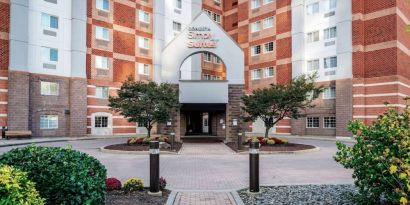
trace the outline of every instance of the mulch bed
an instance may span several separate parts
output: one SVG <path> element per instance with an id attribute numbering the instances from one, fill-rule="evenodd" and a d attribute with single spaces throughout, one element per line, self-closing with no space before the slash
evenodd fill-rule
<path id="1" fill-rule="evenodd" d="M 167 190 L 163 191 L 163 192 L 162 196 L 152 196 L 148 194 L 148 190 L 140 191 L 142 192 L 125 193 L 121 191 L 111 191 L 107 192 L 106 197 L 106 205 L 147 205 L 166 204 L 166 202 L 170 193 L 171 192 Z"/>
<path id="2" fill-rule="evenodd" d="M 129 145 L 125 143 L 123 144 L 118 144 L 110 145 L 103 148 L 111 150 L 130 151 L 149 151 L 149 145 Z M 181 149 L 182 145 L 182 143 L 175 142 L 175 147 L 174 147 L 176 151 L 174 152 L 178 152 Z M 162 148 L 159 150 L 164 151 L 173 151 L 169 148 L 170 149 L 162 149 Z"/>
<path id="3" fill-rule="evenodd" d="M 310 145 L 300 144 L 292 143 L 288 143 L 286 144 L 279 144 L 271 146 L 262 146 L 260 147 L 260 151 L 273 152 L 289 152 L 305 150 L 316 148 L 314 146 Z M 247 151 L 248 149 L 248 147 L 243 146 L 243 149 L 241 150 L 237 150 L 237 143 L 233 142 L 229 142 L 225 144 L 236 152 Z"/>

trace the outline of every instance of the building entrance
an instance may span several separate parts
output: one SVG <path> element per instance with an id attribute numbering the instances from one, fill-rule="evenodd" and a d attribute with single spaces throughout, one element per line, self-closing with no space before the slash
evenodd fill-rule
<path id="1" fill-rule="evenodd" d="M 186 136 L 200 135 L 203 136 L 224 136 L 225 130 L 226 104 L 183 104 L 181 110 L 181 121 L 183 122 L 181 128 L 181 133 Z"/>

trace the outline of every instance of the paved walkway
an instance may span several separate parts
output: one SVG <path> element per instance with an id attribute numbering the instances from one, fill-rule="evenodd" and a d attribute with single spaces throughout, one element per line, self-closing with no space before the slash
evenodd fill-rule
<path id="1" fill-rule="evenodd" d="M 179 154 L 184 155 L 230 155 L 237 154 L 224 144 L 222 143 L 191 143 L 187 142 L 189 143 L 184 143 L 182 148 L 181 149 Z"/>
<path id="2" fill-rule="evenodd" d="M 173 205 L 236 205 L 236 203 L 233 197 L 230 192 L 178 192 L 175 198 Z"/>

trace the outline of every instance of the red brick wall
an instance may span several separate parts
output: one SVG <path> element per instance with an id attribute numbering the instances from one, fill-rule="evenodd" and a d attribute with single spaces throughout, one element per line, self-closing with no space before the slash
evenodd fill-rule
<path id="1" fill-rule="evenodd" d="M 0 2 L 0 20 L 1 18 L 0 25 L 0 78 L 0 102 L 8 102 L 8 80 L 9 54 L 9 43 L 10 21 L 10 5 L 8 1 Z M 7 126 L 7 114 L 8 104 L 0 104 L 0 126 Z"/>

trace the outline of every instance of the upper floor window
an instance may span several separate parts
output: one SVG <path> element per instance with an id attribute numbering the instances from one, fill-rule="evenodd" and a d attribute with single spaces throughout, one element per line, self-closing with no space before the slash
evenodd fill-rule
<path id="1" fill-rule="evenodd" d="M 261 45 L 254 45 L 256 46 L 252 46 L 251 49 L 251 54 L 252 56 L 259 55 L 261 52 Z"/>
<path id="2" fill-rule="evenodd" d="M 109 29 L 104 27 L 96 26 L 96 39 L 102 40 L 109 41 Z"/>
<path id="3" fill-rule="evenodd" d="M 328 28 L 324 30 L 324 38 L 325 40 L 335 38 L 337 35 L 337 28 L 335 27 L 330 27 L 332 28 Z"/>
<path id="4" fill-rule="evenodd" d="M 328 87 L 324 89 L 323 95 L 323 99 L 335 99 L 336 97 L 336 88 L 334 87 Z"/>
<path id="5" fill-rule="evenodd" d="M 254 9 L 258 8 L 262 5 L 261 4 L 260 0 L 251 0 L 251 8 Z"/>
<path id="6" fill-rule="evenodd" d="M 263 26 L 265 30 L 267 28 L 273 27 L 273 23 L 274 17 L 269 17 L 265 19 L 264 20 Z"/>
<path id="7" fill-rule="evenodd" d="M 173 30 L 177 32 L 180 32 L 182 30 L 182 26 L 181 23 L 177 22 L 174 21 L 173 24 Z"/>
<path id="8" fill-rule="evenodd" d="M 144 37 L 139 37 L 138 40 L 138 44 L 140 48 L 149 49 L 149 39 Z"/>
<path id="9" fill-rule="evenodd" d="M 274 47 L 273 49 L 274 45 L 273 42 L 267 42 L 269 43 L 265 43 L 264 46 L 264 53 L 268 53 L 273 51 Z"/>
<path id="10" fill-rule="evenodd" d="M 251 71 L 251 76 L 252 80 L 256 80 L 261 78 L 262 76 L 262 71 L 259 69 L 255 69 Z"/>
<path id="11" fill-rule="evenodd" d="M 47 28 L 58 29 L 58 17 L 51 15 L 43 13 L 42 14 L 42 26 L 46 27 Z"/>
<path id="12" fill-rule="evenodd" d="M 264 71 L 265 73 L 264 74 L 265 78 L 272 77 L 273 77 L 275 73 L 274 72 L 274 68 L 272 67 L 267 67 L 269 68 L 265 68 Z"/>
<path id="13" fill-rule="evenodd" d="M 262 28 L 262 26 L 261 21 L 258 21 L 251 24 L 251 32 L 257 32 L 261 30 Z"/>
<path id="14" fill-rule="evenodd" d="M 138 73 L 142 75 L 149 75 L 149 65 L 147 64 L 139 63 L 138 66 Z"/>
<path id="15" fill-rule="evenodd" d="M 175 0 L 175 7 L 179 9 L 182 9 L 182 0 Z"/>
<path id="16" fill-rule="evenodd" d="M 109 0 L 96 0 L 96 7 L 98 10 L 109 11 L 110 8 L 108 7 L 110 7 L 109 2 Z"/>
<path id="17" fill-rule="evenodd" d="M 307 14 L 310 15 L 316 14 L 319 13 L 319 2 L 317 2 L 307 5 Z"/>
<path id="18" fill-rule="evenodd" d="M 98 86 L 96 88 L 96 95 L 94 95 L 98 98 L 100 98 L 107 99 L 109 96 L 109 89 L 108 87 Z"/>
<path id="19" fill-rule="evenodd" d="M 307 35 L 307 42 L 310 43 L 319 41 L 319 31 L 315 31 L 313 32 L 309 32 Z"/>
<path id="20" fill-rule="evenodd" d="M 146 23 L 150 23 L 150 16 L 148 12 L 141 10 L 139 10 L 139 21 Z"/>
<path id="21" fill-rule="evenodd" d="M 324 59 L 324 67 L 325 69 L 332 68 L 336 68 L 337 66 L 337 57 L 335 56 L 333 57 L 328 57 Z"/>
<path id="22" fill-rule="evenodd" d="M 95 56 L 95 67 L 99 69 L 108 69 L 108 59 L 107 57 L 99 56 Z"/>
<path id="23" fill-rule="evenodd" d="M 208 52 L 206 52 L 202 55 L 204 55 L 204 60 L 208 62 L 211 62 L 212 60 L 212 54 Z"/>
<path id="24" fill-rule="evenodd" d="M 328 6 L 328 9 L 331 10 L 336 8 L 337 4 L 337 0 L 327 0 L 327 2 L 326 2 Z"/>
<path id="25" fill-rule="evenodd" d="M 58 115 L 41 115 L 40 118 L 40 129 L 57 129 L 58 127 Z"/>
<path id="26" fill-rule="evenodd" d="M 309 60 L 307 63 L 307 69 L 309 72 L 314 71 L 320 70 L 319 69 L 319 59 L 315 59 L 313 60 Z"/>
<path id="27" fill-rule="evenodd" d="M 221 15 L 218 14 L 208 10 L 204 10 L 209 17 L 214 21 L 215 21 L 215 22 L 220 24 L 221 22 Z"/>
<path id="28" fill-rule="evenodd" d="M 58 62 L 58 50 L 55 48 L 42 47 L 42 58 L 44 62 Z"/>
<path id="29" fill-rule="evenodd" d="M 41 95 L 52 95 L 57 96 L 58 94 L 59 88 L 59 84 L 55 82 L 51 82 L 41 81 L 40 82 Z"/>
<path id="30" fill-rule="evenodd" d="M 273 0 L 263 0 L 263 4 L 268 4 L 273 2 Z"/>

